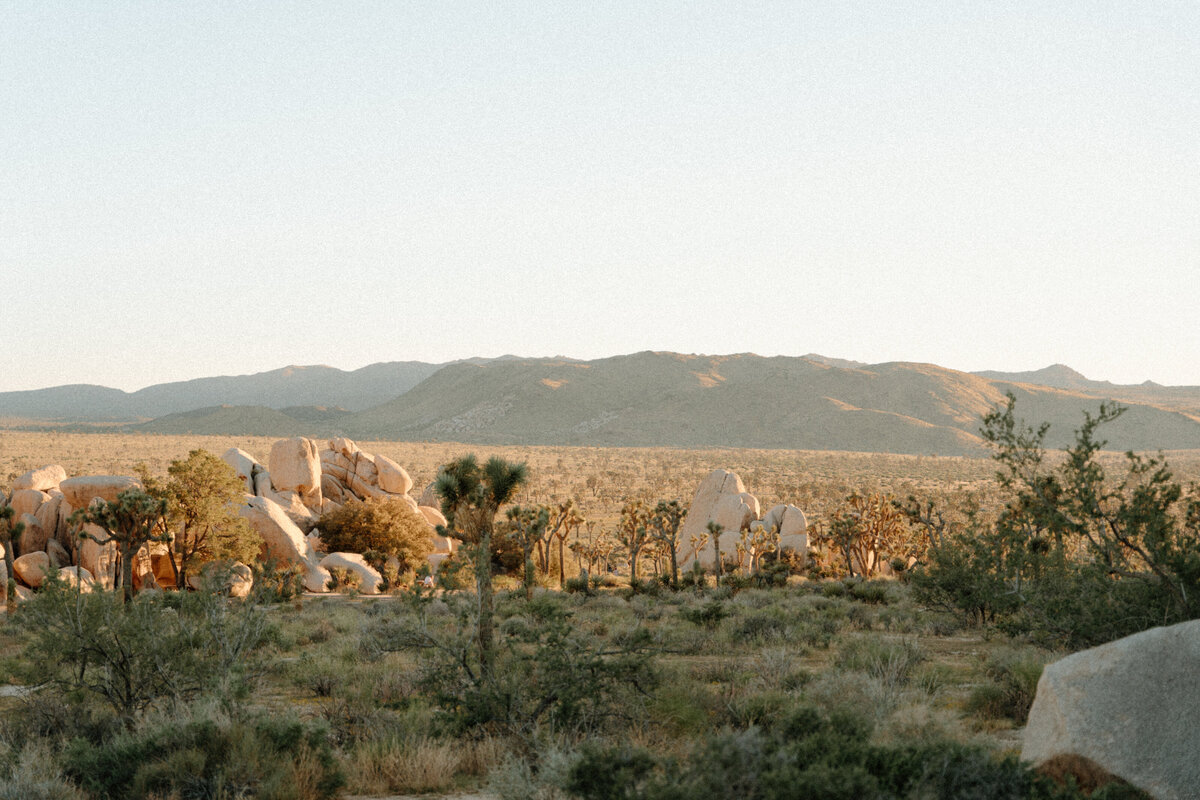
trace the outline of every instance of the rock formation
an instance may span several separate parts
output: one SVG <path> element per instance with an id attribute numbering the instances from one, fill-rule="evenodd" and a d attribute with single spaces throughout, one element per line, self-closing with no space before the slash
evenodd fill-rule
<path id="1" fill-rule="evenodd" d="M 320 565 L 328 570 L 341 569 L 357 575 L 359 580 L 359 590 L 366 594 L 378 594 L 383 580 L 379 572 L 368 564 L 361 554 L 353 553 L 336 552 L 326 556 L 321 560 Z"/>
<path id="2" fill-rule="evenodd" d="M 244 481 L 246 502 L 239 510 L 263 541 L 263 553 L 304 567 L 306 590 L 325 592 L 330 574 L 321 564 L 320 535 L 310 535 L 320 515 L 337 509 L 348 502 L 372 499 L 394 499 L 408 504 L 428 522 L 433 551 L 428 562 L 435 568 L 455 550 L 453 541 L 436 535 L 435 527 L 446 524 L 431 488 L 426 488 L 424 509 L 409 493 L 414 485 L 406 470 L 390 458 L 364 452 L 350 439 L 336 438 L 322 444 L 301 437 L 276 441 L 269 454 L 269 469 L 245 451 L 233 447 L 220 456 Z M 15 520 L 24 524 L 24 531 L 13 544 L 14 557 L 22 564 L 16 578 L 23 597 L 32 586 L 40 585 L 47 568 L 53 564 L 67 580 L 112 589 L 116 578 L 117 547 L 112 543 L 101 545 L 89 538 L 79 538 L 69 519 L 72 513 L 95 502 L 115 500 L 119 492 L 142 485 L 135 477 L 110 475 L 69 477 L 61 466 L 51 465 L 27 472 L 15 480 L 11 496 L 0 495 L 0 503 L 13 506 Z M 151 543 L 134 554 L 134 588 L 175 587 L 175 576 L 167 544 Z M 364 592 L 377 592 L 381 577 L 356 554 L 330 554 L 332 565 L 359 573 Z M 252 571 L 247 565 L 236 565 L 230 592 L 243 597 L 252 583 Z M 93 524 L 82 531 L 104 540 L 108 533 Z"/>
<path id="3" fill-rule="evenodd" d="M 283 508 L 269 498 L 253 497 L 239 508 L 239 512 L 263 540 L 265 553 L 287 563 L 299 564 L 305 568 L 304 586 L 310 592 L 324 592 L 330 576 L 328 572 L 319 565 L 317 555 L 306 538 L 304 532 L 288 517 Z"/>
<path id="4" fill-rule="evenodd" d="M 58 487 L 67 477 L 64 468 L 58 465 L 50 465 L 24 473 L 15 480 L 12 489 L 17 490 L 29 490 L 46 491 Z"/>
<path id="5" fill-rule="evenodd" d="M 698 548 L 695 543 L 707 536 L 707 526 L 711 521 L 721 526 L 720 548 L 723 557 L 735 555 L 741 532 L 748 529 L 751 522 L 758 519 L 760 508 L 758 500 L 746 491 L 740 477 L 728 470 L 716 469 L 704 479 L 697 490 L 679 533 L 677 554 L 680 567 L 686 569 L 696 560 L 705 568 L 713 567 L 714 555 L 711 542 Z"/>

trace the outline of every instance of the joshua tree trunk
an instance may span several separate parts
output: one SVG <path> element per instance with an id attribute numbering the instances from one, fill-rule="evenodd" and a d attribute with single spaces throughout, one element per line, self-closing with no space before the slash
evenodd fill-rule
<path id="1" fill-rule="evenodd" d="M 477 635 L 480 662 L 481 678 L 491 679 L 495 660 L 493 590 L 491 567 L 491 530 L 484 530 L 481 535 L 477 557 L 476 572 L 479 612 Z"/>
<path id="2" fill-rule="evenodd" d="M 564 543 L 565 537 L 558 537 L 558 550 L 559 572 L 559 588 L 562 589 L 565 581 L 565 571 L 564 567 L 565 563 L 564 550 Z"/>

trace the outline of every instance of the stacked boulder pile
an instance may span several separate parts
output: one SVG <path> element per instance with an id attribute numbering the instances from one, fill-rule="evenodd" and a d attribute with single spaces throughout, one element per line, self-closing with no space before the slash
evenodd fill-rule
<path id="1" fill-rule="evenodd" d="M 411 497 L 412 480 L 404 469 L 386 456 L 367 454 L 346 438 L 335 438 L 320 446 L 310 439 L 294 438 L 274 442 L 266 466 L 244 451 L 233 447 L 221 456 L 245 480 L 246 494 L 239 511 L 262 540 L 261 555 L 303 567 L 305 589 L 314 592 L 327 592 L 332 568 L 357 573 L 362 592 L 377 593 L 383 578 L 357 553 L 321 553 L 318 517 L 354 500 L 395 499 L 408 504 L 427 521 L 434 550 L 428 560 L 435 570 L 453 551 L 453 541 L 437 535 L 435 527 L 446 523 L 429 488 L 419 502 Z M 80 538 L 68 519 L 76 511 L 99 501 L 112 502 L 122 490 L 142 487 L 136 477 L 111 475 L 68 477 L 62 466 L 52 465 L 29 471 L 15 480 L 10 495 L 0 494 L 0 504 L 13 507 L 13 522 L 23 523 L 23 532 L 12 541 L 14 574 L 19 599 L 40 587 L 50 566 L 57 568 L 62 578 L 89 588 L 94 584 L 111 590 L 117 576 L 117 549 L 115 543 L 101 545 L 88 538 Z M 133 574 L 134 588 L 175 588 L 175 577 L 167 544 L 151 543 L 136 553 Z M 248 591 L 248 566 L 238 565 L 237 593 Z M 102 530 L 88 524 L 83 531 L 107 539 Z M 0 569 L 0 587 L 7 584 L 6 570 Z"/>
<path id="2" fill-rule="evenodd" d="M 678 536 L 677 561 L 684 569 L 697 560 L 705 568 L 712 568 L 715 560 L 713 544 L 707 540 L 709 523 L 716 523 L 721 529 L 719 543 L 722 560 L 736 560 L 743 533 L 755 534 L 761 531 L 779 534 L 779 551 L 797 554 L 803 561 L 808 555 L 807 521 L 803 511 L 794 505 L 775 505 L 763 515 L 758 498 L 747 492 L 739 475 L 724 469 L 716 469 L 702 481 L 693 499 Z"/>
<path id="3" fill-rule="evenodd" d="M 120 492 L 141 486 L 134 477 L 109 475 L 68 477 L 62 466 L 50 465 L 26 473 L 15 480 L 11 494 L 3 501 L 13 508 L 13 521 L 23 524 L 23 531 L 13 542 L 13 568 L 18 597 L 27 597 L 29 591 L 40 587 L 51 564 L 60 571 L 60 576 L 70 582 L 78 582 L 86 588 L 94 582 L 111 589 L 116 578 L 117 552 L 115 543 L 101 545 L 89 538 L 79 538 L 74 532 L 68 518 L 76 511 L 99 501 L 114 501 Z M 137 554 L 133 570 L 134 589 L 174 585 L 174 575 L 166 545 L 151 544 Z M 108 538 L 103 531 L 89 524 L 82 531 L 101 539 Z"/>
<path id="4" fill-rule="evenodd" d="M 298 437 L 274 442 L 266 467 L 244 451 L 233 447 L 222 455 L 246 483 L 247 501 L 240 511 L 263 540 L 265 554 L 285 562 L 300 565 L 305 569 L 305 588 L 314 592 L 325 591 L 334 567 L 358 574 L 361 590 L 369 594 L 377 591 L 383 577 L 355 553 L 320 554 L 320 532 L 316 527 L 319 517 L 353 501 L 394 499 L 406 503 L 427 521 L 435 550 L 428 559 L 434 569 L 453 552 L 453 540 L 436 535 L 435 526 L 447 523 L 439 509 L 430 504 L 421 504 L 409 495 L 414 483 L 406 470 L 390 458 L 361 451 L 353 441 L 345 438 L 330 439 L 323 447 L 309 439 Z"/>

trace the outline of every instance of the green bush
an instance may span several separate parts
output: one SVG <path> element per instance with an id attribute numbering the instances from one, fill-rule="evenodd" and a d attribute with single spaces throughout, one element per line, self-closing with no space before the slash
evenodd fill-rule
<path id="1" fill-rule="evenodd" d="M 1006 718 L 1023 725 L 1027 720 L 1044 664 L 1042 658 L 1026 653 L 1013 653 L 996 656 L 988 663 L 986 672 L 992 683 L 976 687 L 967 702 L 967 711 L 992 720 Z"/>
<path id="2" fill-rule="evenodd" d="M 372 500 L 363 501 L 352 500 L 339 509 L 323 515 L 318 521 L 323 545 L 328 552 L 379 553 L 385 558 L 394 557 L 401 563 L 401 570 L 418 567 L 433 550 L 432 530 L 424 517 L 407 503 L 398 499 Z"/>
<path id="3" fill-rule="evenodd" d="M 17 621 L 30 634 L 24 652 L 30 683 L 41 683 L 65 693 L 81 693 L 107 704 L 129 727 L 139 713 L 166 700 L 178 701 L 211 691 L 227 701 L 243 696 L 256 676 L 251 654 L 261 641 L 266 624 L 264 615 L 252 605 L 207 592 L 141 593 L 125 603 L 119 594 L 100 591 L 85 594 L 52 579 L 35 597 L 24 604 Z"/>
<path id="4" fill-rule="evenodd" d="M 699 606 L 692 607 L 688 606 L 681 607 L 678 612 L 680 617 L 692 623 L 709 629 L 713 629 L 719 626 L 722 620 L 730 615 L 730 611 L 720 599 L 712 599 Z"/>
<path id="5" fill-rule="evenodd" d="M 801 706 L 759 725 L 712 734 L 681 762 L 661 760 L 626 745 L 584 747 L 567 775 L 566 788 L 579 798 L 625 798 L 641 800 L 789 800 L 812 797 L 821 800 L 858 800 L 864 798 L 983 800 L 1071 800 L 1084 796 L 1076 790 L 1060 788 L 1032 772 L 1014 756 L 998 758 L 983 749 L 948 741 L 923 742 L 892 747 L 870 743 L 871 726 L 865 718 L 843 714 L 827 715 L 813 707 Z"/>
<path id="6" fill-rule="evenodd" d="M 889 592 L 889 586 L 885 581 L 856 581 L 849 585 L 848 593 L 850 597 L 861 602 L 871 604 L 886 604 L 890 601 Z"/>
<path id="7" fill-rule="evenodd" d="M 272 557 L 265 560 L 254 562 L 251 566 L 253 573 L 253 596 L 256 602 L 264 604 L 284 603 L 289 602 L 303 594 L 304 590 L 304 569 L 301 565 L 287 562 Z"/>
<path id="8" fill-rule="evenodd" d="M 169 796 L 214 798 L 251 796 L 262 799 L 333 798 L 344 782 L 323 727 L 286 718 L 264 717 L 237 722 L 200 715 L 194 718 L 148 725 L 100 743 L 74 738 L 62 753 L 63 772 L 96 798 L 145 798 Z"/>
<path id="9" fill-rule="evenodd" d="M 1007 407 L 985 415 L 981 434 L 993 447 L 1004 504 L 994 519 L 982 520 L 973 513 L 967 525 L 938 536 L 924 567 L 914 570 L 911 580 L 920 601 L 959 610 L 978 623 L 1000 622 L 1007 632 L 1024 633 L 1077 648 L 1100 644 L 1156 625 L 1171 624 L 1200 616 L 1200 499 L 1188 495 L 1163 460 L 1128 452 L 1122 474 L 1113 476 L 1098 455 L 1105 443 L 1095 437 L 1100 426 L 1118 418 L 1124 409 L 1105 402 L 1095 416 L 1087 413 L 1063 459 L 1047 460 L 1044 444 L 1049 425 L 1033 429 L 1015 417 L 1015 399 L 1010 393 Z"/>

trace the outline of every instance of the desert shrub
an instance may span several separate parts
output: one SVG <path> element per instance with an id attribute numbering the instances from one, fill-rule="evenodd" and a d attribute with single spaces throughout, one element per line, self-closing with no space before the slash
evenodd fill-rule
<path id="1" fill-rule="evenodd" d="M 699 606 L 685 606 L 680 608 L 678 613 L 680 617 L 696 625 L 711 629 L 718 627 L 723 619 L 729 616 L 730 612 L 725 603 L 718 599 L 712 599 Z"/>
<path id="2" fill-rule="evenodd" d="M 887 604 L 890 600 L 888 583 L 877 580 L 870 581 L 854 581 L 849 583 L 848 593 L 851 598 L 864 603 L 873 604 Z"/>
<path id="3" fill-rule="evenodd" d="M 0 771 L 0 800 L 87 800 L 82 791 L 64 777 L 58 766 L 54 755 L 43 741 L 29 745 L 13 755 L 11 768 Z"/>
<path id="4" fill-rule="evenodd" d="M 80 697 L 53 691 L 40 691 L 25 694 L 14 707 L 5 709 L 5 713 L 0 716 L 0 741 L 13 748 L 14 755 L 27 745 L 42 740 L 49 742 L 59 742 L 76 736 L 100 740 L 110 737 L 122 729 L 121 719 L 106 705 L 91 696 Z"/>
<path id="5" fill-rule="evenodd" d="M 253 573 L 253 595 L 256 602 L 267 604 L 290 602 L 304 593 L 304 568 L 299 564 L 284 562 L 272 557 L 261 561 L 255 561 L 251 566 Z"/>
<path id="6" fill-rule="evenodd" d="M 1036 654 L 1011 652 L 999 654 L 988 661 L 986 673 L 991 682 L 975 688 L 967 702 L 967 710 L 984 718 L 993 719 L 1007 718 L 1018 724 L 1023 724 L 1027 721 L 1044 665 L 1044 659 Z"/>
<path id="7" fill-rule="evenodd" d="M 738 620 L 731 630 L 731 636 L 737 641 L 747 641 L 756 642 L 769 641 L 783 637 L 788 632 L 790 627 L 787 619 L 780 614 L 769 610 L 764 610 L 751 613 Z"/>
<path id="8" fill-rule="evenodd" d="M 564 590 L 569 593 L 580 593 L 586 595 L 591 593 L 591 589 L 588 577 L 585 573 L 575 577 L 567 578 L 564 584 Z"/>
<path id="9" fill-rule="evenodd" d="M 324 515 L 318 521 L 323 545 L 330 552 L 348 552 L 361 553 L 373 551 L 387 558 L 395 557 L 402 567 L 414 568 L 422 563 L 433 549 L 431 528 L 423 516 L 402 500 L 394 499 L 377 500 L 370 499 L 365 501 L 352 500 L 340 508 Z"/>
<path id="10" fill-rule="evenodd" d="M 916 800 L 933 797 L 1008 800 L 1064 800 L 1083 796 L 1037 776 L 1013 756 L 998 758 L 983 749 L 946 740 L 889 746 L 870 743 L 871 725 L 865 718 L 843 714 L 826 714 L 812 707 L 799 706 L 762 724 L 719 732 L 704 739 L 682 762 L 673 762 L 624 745 L 585 745 L 568 774 L 566 787 L 579 798 L 635 798 L 649 800 L 710 800 L 734 797 L 750 800 L 788 800 L 799 797 L 827 800 L 857 800 L 864 797 Z"/>
<path id="11" fill-rule="evenodd" d="M 792 573 L 791 563 L 787 560 L 774 558 L 770 553 L 769 557 L 765 557 L 761 566 L 750 578 L 750 586 L 762 588 L 779 588 L 787 585 L 788 578 Z"/>
<path id="12" fill-rule="evenodd" d="M 1063 459 L 1053 462 L 1046 458 L 1044 443 L 1049 425 L 1033 429 L 1015 418 L 1015 399 L 1010 395 L 1008 405 L 985 416 L 982 434 L 993 448 L 1004 505 L 994 520 L 971 519 L 959 530 L 949 531 L 930 552 L 927 565 L 913 572 L 912 582 L 922 602 L 958 609 L 980 622 L 1002 622 L 1010 632 L 1026 632 L 1076 648 L 1099 644 L 1156 625 L 1171 624 L 1200 616 L 1200 499 L 1188 499 L 1162 458 L 1148 458 L 1129 452 L 1121 475 L 1111 476 L 1098 455 L 1105 442 L 1095 438 L 1100 426 L 1119 417 L 1123 409 L 1105 402 L 1095 416 L 1087 413 Z"/>
<path id="13" fill-rule="evenodd" d="M 94 797 L 107 798 L 144 798 L 170 796 L 195 797 L 253 796 L 259 798 L 333 798 L 344 781 L 323 727 L 288 718 L 262 717 L 241 721 L 203 713 L 178 720 L 162 721 L 131 730 L 102 743 L 74 738 L 60 756 L 64 772 Z"/>
<path id="14" fill-rule="evenodd" d="M 821 592 L 824 597 L 833 598 L 844 597 L 848 592 L 846 584 L 839 580 L 828 580 L 821 583 Z"/>
<path id="15" fill-rule="evenodd" d="M 902 683 L 907 681 L 913 670 L 926 659 L 925 654 L 915 639 L 888 640 L 874 636 L 865 636 L 847 640 L 835 657 L 835 665 L 843 669 L 864 671 L 873 677 L 894 679 Z"/>
<path id="16" fill-rule="evenodd" d="M 650 636 L 644 627 L 614 634 L 608 641 L 595 641 L 577 629 L 561 596 L 545 594 L 523 603 L 528 624 L 517 626 L 501 639 L 496 670 L 489 675 L 481 672 L 471 658 L 472 637 L 468 614 L 459 615 L 457 628 L 439 633 L 401 622 L 391 636 L 400 647 L 417 647 L 428 655 L 422 680 L 454 733 L 498 733 L 529 741 L 544 725 L 559 732 L 594 733 L 614 721 L 627 719 L 656 683 Z"/>
<path id="17" fill-rule="evenodd" d="M 333 567 L 329 570 L 330 574 L 330 578 L 327 582 L 327 588 L 332 592 L 342 591 L 352 594 L 356 594 L 361 586 L 361 579 L 359 573 L 349 569 Z"/>
<path id="18" fill-rule="evenodd" d="M 180 700 L 211 691 L 227 699 L 243 695 L 255 674 L 250 655 L 261 640 L 266 623 L 263 614 L 252 605 L 208 593 L 143 593 L 126 602 L 111 592 L 81 593 L 51 579 L 46 587 L 24 605 L 17 620 L 30 635 L 24 653 L 31 680 L 67 693 L 79 692 L 102 701 L 131 726 L 136 715 L 164 700 Z"/>

